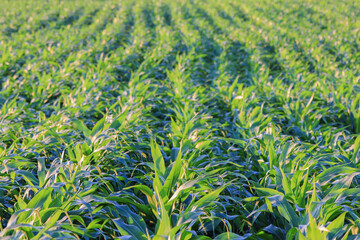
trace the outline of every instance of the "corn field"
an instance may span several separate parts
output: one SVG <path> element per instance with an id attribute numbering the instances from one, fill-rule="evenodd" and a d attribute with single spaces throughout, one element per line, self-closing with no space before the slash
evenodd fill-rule
<path id="1" fill-rule="evenodd" d="M 61 0 L 0 0 L 0 240 L 42 239 L 205 240 L 282 240 L 360 239 L 360 2 L 353 0 L 123 0 L 91 0 L 83 1 Z"/>

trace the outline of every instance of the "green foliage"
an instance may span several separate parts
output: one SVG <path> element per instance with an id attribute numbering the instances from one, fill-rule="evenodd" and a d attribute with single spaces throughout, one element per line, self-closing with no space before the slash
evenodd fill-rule
<path id="1" fill-rule="evenodd" d="M 148 0 L 91 0 L 87 1 L 49 0 L 10 1 L 3 0 L 0 11 L 0 239 L 173 239 L 177 240 L 214 239 L 359 239 L 360 162 L 359 11 L 358 1 L 236 0 L 216 1 Z"/>

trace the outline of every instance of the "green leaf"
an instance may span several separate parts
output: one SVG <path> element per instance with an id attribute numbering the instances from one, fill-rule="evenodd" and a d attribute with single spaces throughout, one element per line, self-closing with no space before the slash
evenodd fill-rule
<path id="1" fill-rule="evenodd" d="M 113 121 L 109 127 L 110 128 L 116 129 L 117 130 L 121 127 L 125 120 L 128 115 L 129 111 L 127 110 L 124 112 L 118 117 L 114 120 Z"/>
<path id="2" fill-rule="evenodd" d="M 181 148 L 178 152 L 178 156 L 177 156 L 176 160 L 172 166 L 171 170 L 164 184 L 164 186 L 161 190 L 162 193 L 163 191 L 165 195 L 168 196 L 173 188 L 177 182 L 181 171 Z"/>
<path id="3" fill-rule="evenodd" d="M 52 188 L 46 188 L 36 193 L 35 195 L 30 201 L 27 206 L 29 208 L 35 208 L 33 209 L 39 208 L 46 209 L 49 205 L 51 202 L 51 194 L 53 190 Z"/>
<path id="4" fill-rule="evenodd" d="M 316 221 L 312 216 L 310 212 L 309 214 L 309 225 L 307 229 L 306 238 L 309 239 L 326 239 L 326 232 L 322 232 L 318 227 Z"/>
<path id="5" fill-rule="evenodd" d="M 334 178 L 339 176 L 340 175 L 346 175 L 358 172 L 358 170 L 357 168 L 353 168 L 342 165 L 338 166 L 336 166 L 329 168 L 325 170 L 320 174 L 316 177 L 316 180 L 320 182 L 321 186 L 322 185 L 326 184 Z"/>
<path id="6" fill-rule="evenodd" d="M 123 236 L 129 235 L 132 237 L 128 239 L 135 240 L 147 240 L 145 233 L 144 233 L 137 227 L 133 225 L 127 224 L 121 219 L 119 218 L 112 220 L 119 231 Z"/>
<path id="7" fill-rule="evenodd" d="M 357 153 L 359 152 L 360 146 L 360 134 L 356 139 L 354 144 L 354 148 L 353 153 L 351 160 L 355 163 L 357 163 L 356 161 Z"/>
<path id="8" fill-rule="evenodd" d="M 268 198 L 272 204 L 272 205 L 277 207 L 280 214 L 290 223 L 292 227 L 296 227 L 300 224 L 300 220 L 299 218 L 293 209 L 283 195 L 278 195 L 276 196 L 268 197 Z"/>
<path id="9" fill-rule="evenodd" d="M 244 240 L 248 238 L 244 237 L 243 237 L 234 233 L 230 232 L 225 232 L 227 233 L 223 233 L 215 237 L 214 240 Z"/>
<path id="10" fill-rule="evenodd" d="M 294 227 L 295 228 L 291 228 L 287 233 L 286 236 L 286 240 L 294 240 L 294 238 L 296 235 L 298 231 L 298 229 Z"/>
<path id="11" fill-rule="evenodd" d="M 33 238 L 35 240 L 40 239 L 47 230 L 54 226 L 60 217 L 62 213 L 62 211 L 61 210 L 57 210 L 51 215 L 45 223 L 45 227 Z"/>
<path id="12" fill-rule="evenodd" d="M 145 222 L 140 216 L 136 214 L 132 211 L 130 209 L 128 206 L 117 206 L 117 209 L 120 215 L 121 215 L 127 219 L 128 224 L 133 225 L 137 227 L 144 233 L 146 233 L 146 229 L 147 229 Z"/>
<path id="13" fill-rule="evenodd" d="M 346 217 L 347 212 L 345 212 L 343 213 L 330 223 L 326 228 L 331 232 L 336 231 L 338 229 L 343 227 L 344 225 L 345 215 Z"/>
<path id="14" fill-rule="evenodd" d="M 32 186 L 39 186 L 39 180 L 30 172 L 22 170 L 17 170 L 16 172 L 17 174 L 22 176 L 27 183 Z"/>
<path id="15" fill-rule="evenodd" d="M 213 201 L 214 201 L 218 198 L 219 194 L 223 191 L 226 186 L 226 185 L 222 187 L 221 187 L 216 190 L 209 193 L 208 193 L 197 201 L 192 204 L 189 205 L 185 211 L 190 211 L 190 209 L 199 209 L 205 206 L 205 205 L 209 205 L 213 203 Z"/>
<path id="16" fill-rule="evenodd" d="M 158 190 L 156 190 L 157 195 L 159 196 L 158 199 L 159 199 L 160 215 L 158 221 L 156 225 L 156 236 L 160 237 L 164 237 L 168 238 L 172 228 L 170 218 L 167 211 L 165 207 L 165 201 L 164 203 L 163 198 L 160 197 L 159 194 Z"/>
<path id="17" fill-rule="evenodd" d="M 304 183 L 303 184 L 301 188 L 300 197 L 300 205 L 298 206 L 303 207 L 305 206 L 305 202 L 306 196 L 305 196 L 307 189 L 308 184 L 309 168 L 305 173 Z"/>
<path id="18" fill-rule="evenodd" d="M 100 120 L 99 120 L 93 128 L 90 134 L 90 136 L 94 136 L 100 131 L 104 128 L 106 117 L 104 117 Z"/>
<path id="19" fill-rule="evenodd" d="M 91 135 L 91 131 L 88 129 L 84 123 L 78 120 L 74 120 L 76 121 L 73 121 L 73 126 L 77 129 L 83 132 L 83 133 L 85 137 L 89 137 Z"/>
<path id="20" fill-rule="evenodd" d="M 176 190 L 172 196 L 169 201 L 174 201 L 182 191 L 183 191 L 194 186 L 196 184 L 202 181 L 204 179 L 201 177 L 199 177 L 195 179 L 187 182 L 183 184 Z"/>
<path id="21" fill-rule="evenodd" d="M 161 152 L 159 147 L 155 141 L 153 140 L 152 139 L 150 144 L 151 148 L 151 152 L 155 167 L 155 174 L 157 174 L 160 176 L 164 176 L 166 170 L 165 165 L 165 163 Z"/>
<path id="22" fill-rule="evenodd" d="M 281 168 L 280 168 L 282 179 L 282 184 L 284 189 L 285 195 L 293 194 L 293 192 L 291 188 L 291 185 L 289 180 Z M 282 195 L 280 194 L 274 194 L 277 195 Z"/>
<path id="23" fill-rule="evenodd" d="M 267 194 L 268 195 L 272 196 L 279 195 L 284 196 L 284 194 L 274 189 L 268 188 L 259 188 L 255 187 L 254 189 L 256 189 L 256 190 Z"/>

